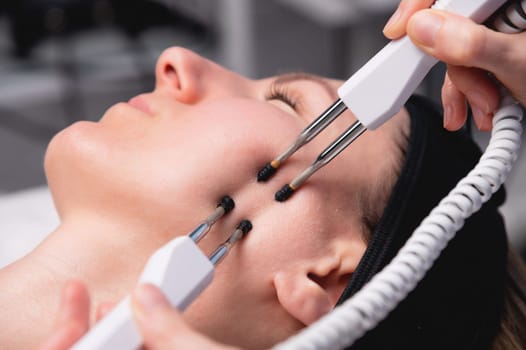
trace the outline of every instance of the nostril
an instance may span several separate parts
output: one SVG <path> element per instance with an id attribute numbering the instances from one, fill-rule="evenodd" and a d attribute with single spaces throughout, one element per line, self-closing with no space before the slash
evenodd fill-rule
<path id="1" fill-rule="evenodd" d="M 177 73 L 175 67 L 172 67 L 174 66 L 170 64 L 166 64 L 164 67 L 164 74 L 167 79 L 172 82 L 177 89 L 180 89 L 180 82 L 178 78 L 177 77 Z"/>

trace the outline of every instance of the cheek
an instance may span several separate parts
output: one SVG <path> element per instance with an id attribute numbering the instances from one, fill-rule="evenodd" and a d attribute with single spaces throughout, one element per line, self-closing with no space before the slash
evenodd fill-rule
<path id="1" fill-rule="evenodd" d="M 58 210 L 62 216 L 77 208 L 94 208 L 108 212 L 130 213 L 139 218 L 148 218 L 157 220 L 172 217 L 180 201 L 175 192 L 181 190 L 179 174 L 177 159 L 171 159 L 163 143 L 158 147 L 148 135 L 150 130 L 147 126 L 135 129 L 123 127 L 116 130 L 100 124 L 92 123 L 77 123 L 66 129 L 55 137 L 50 144 L 46 155 L 45 166 L 49 185 Z M 184 209 L 185 205 L 179 205 L 180 209 Z"/>
<path id="2" fill-rule="evenodd" d="M 327 226 L 321 212 L 310 218 L 306 203 L 299 211 L 296 207 L 282 208 L 275 206 L 269 209 L 267 213 L 258 217 L 255 224 L 261 222 L 258 227 L 259 231 L 254 236 L 247 239 L 245 249 L 253 261 L 252 268 L 266 274 L 269 279 L 273 277 L 273 273 L 292 264 L 299 263 L 304 260 L 308 260 L 315 256 L 323 242 L 322 237 L 328 238 Z"/>
<path id="3" fill-rule="evenodd" d="M 235 254 L 239 256 L 239 264 L 233 264 L 228 260 L 228 268 L 234 269 L 243 266 L 236 275 L 243 276 L 248 283 L 261 285 L 263 292 L 269 292 L 275 274 L 281 270 L 293 268 L 313 259 L 328 249 L 328 243 L 336 231 L 335 227 L 332 223 L 333 215 L 322 208 L 318 201 L 317 195 L 311 192 L 298 193 L 295 201 L 286 204 L 274 202 L 270 192 L 265 195 L 270 202 L 251 217 L 254 229 L 239 246 Z"/>
<path id="4" fill-rule="evenodd" d="M 190 115 L 174 120 L 173 134 L 164 133 L 164 142 L 168 145 L 172 139 L 173 145 L 167 148 L 172 150 L 171 159 L 181 159 L 181 164 L 193 183 L 203 190 L 213 192 L 215 188 L 220 187 L 230 191 L 234 191 L 249 183 L 254 182 L 258 170 L 267 162 L 287 147 L 298 134 L 303 126 L 291 116 L 268 104 L 236 100 L 233 104 L 209 103 L 195 108 Z"/>

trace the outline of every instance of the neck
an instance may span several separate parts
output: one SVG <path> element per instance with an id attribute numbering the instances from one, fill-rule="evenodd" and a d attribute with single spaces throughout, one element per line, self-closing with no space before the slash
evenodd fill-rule
<path id="1" fill-rule="evenodd" d="M 3 326 L 0 332 L 0 344 L 10 349 L 25 348 L 32 348 L 49 334 L 58 309 L 59 297 L 66 281 L 74 279 L 84 282 L 88 287 L 92 300 L 92 312 L 100 302 L 117 302 L 131 290 L 150 254 L 163 243 L 155 228 L 125 220 L 119 220 L 92 213 L 86 213 L 65 218 L 60 226 L 53 232 L 31 253 L 0 271 L 0 281 L 2 288 L 0 295 L 0 322 Z"/>

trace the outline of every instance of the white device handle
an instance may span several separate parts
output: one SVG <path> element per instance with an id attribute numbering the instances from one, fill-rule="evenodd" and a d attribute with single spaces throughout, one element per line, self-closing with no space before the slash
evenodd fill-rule
<path id="1" fill-rule="evenodd" d="M 174 239 L 155 252 L 150 258 L 139 280 L 142 283 L 150 283 L 160 287 L 167 297 L 172 305 L 183 311 L 206 287 L 213 280 L 214 267 L 207 257 L 202 253 L 194 242 L 187 236 L 182 236 Z M 125 297 L 114 310 L 99 322 L 82 338 L 71 348 L 75 350 L 93 350 L 138 349 L 142 343 L 142 338 L 133 318 L 130 302 L 130 297 Z"/>
<path id="2" fill-rule="evenodd" d="M 362 124 L 369 130 L 374 130 L 400 111 L 409 98 L 431 69 L 438 61 L 434 58 L 426 54 L 414 45 L 408 36 L 390 42 L 338 89 L 338 94 L 340 98 Z M 442 0 L 436 2 L 433 8 L 449 11 L 470 18 L 479 23 L 485 20 L 507 1 L 505 0 Z"/>

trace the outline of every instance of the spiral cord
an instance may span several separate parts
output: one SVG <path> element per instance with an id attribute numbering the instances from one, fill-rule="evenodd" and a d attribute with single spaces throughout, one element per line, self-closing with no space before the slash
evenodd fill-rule
<path id="1" fill-rule="evenodd" d="M 500 32 L 505 33 L 511 34 L 520 32 L 525 30 L 526 26 L 526 0 L 516 1 L 511 4 L 494 19 L 492 26 Z"/>
<path id="2" fill-rule="evenodd" d="M 447 244 L 464 224 L 465 220 L 478 210 L 503 184 L 517 158 L 521 143 L 522 125 L 522 108 L 507 92 L 503 91 L 500 107 L 494 117 L 492 133 L 488 146 L 476 166 L 455 187 L 422 222 L 391 262 L 350 299 L 297 335 L 275 346 L 274 349 L 342 349 L 351 345 L 368 331 L 372 329 L 392 311 L 416 286 L 431 267 Z M 513 2 L 495 18 L 493 24 L 496 29 L 503 32 L 518 32 L 526 30 L 526 0 Z"/>

